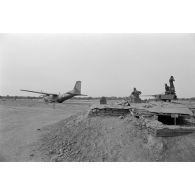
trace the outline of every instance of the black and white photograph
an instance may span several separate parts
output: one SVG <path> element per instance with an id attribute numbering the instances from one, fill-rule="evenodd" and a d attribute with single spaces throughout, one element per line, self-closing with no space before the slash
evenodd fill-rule
<path id="1" fill-rule="evenodd" d="M 191 0 L 99 0 L 5 0 L 0 0 L 0 178 L 0 193 L 4 195 L 34 195 L 38 194 L 55 195 L 65 194 L 72 195 L 124 195 L 128 194 L 139 195 L 163 195 L 168 194 L 185 195 L 194 195 L 195 155 L 195 29 L 194 21 L 195 17 L 195 2 Z"/>
<path id="2" fill-rule="evenodd" d="M 195 82 L 195 34 L 157 33 L 146 34 L 142 33 L 132 33 L 122 34 L 116 34 L 0 34 L 1 64 L 1 84 L 0 117 L 1 122 L 0 131 L 1 136 L 0 145 L 0 160 L 16 162 L 127 162 L 195 162 L 195 93 L 192 86 Z"/>

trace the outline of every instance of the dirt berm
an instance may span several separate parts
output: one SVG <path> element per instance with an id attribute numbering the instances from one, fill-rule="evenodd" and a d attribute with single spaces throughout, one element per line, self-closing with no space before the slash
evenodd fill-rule
<path id="1" fill-rule="evenodd" d="M 143 129 L 139 124 L 139 119 L 129 116 L 123 119 L 119 117 L 89 117 L 85 114 L 78 114 L 70 117 L 53 125 L 47 126 L 40 130 L 48 132 L 41 137 L 41 142 L 37 146 L 39 151 L 46 161 L 97 161 L 95 162 L 104 161 L 181 161 L 195 161 L 195 134 L 190 134 L 185 136 L 171 137 L 170 138 L 154 137 L 147 133 L 147 129 Z"/>

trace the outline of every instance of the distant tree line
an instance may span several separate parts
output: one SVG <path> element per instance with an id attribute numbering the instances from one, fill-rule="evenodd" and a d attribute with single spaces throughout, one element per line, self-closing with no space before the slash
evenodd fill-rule
<path id="1" fill-rule="evenodd" d="M 191 97 L 193 98 L 179 98 L 179 100 L 195 100 L 195 97 Z"/>
<path id="2" fill-rule="evenodd" d="M 0 96 L 0 99 L 42 99 L 42 97 L 28 96 L 15 96 L 7 95 L 5 96 Z M 99 100 L 102 96 L 100 97 L 95 97 L 88 96 L 84 97 L 74 97 L 71 99 L 84 100 Z M 128 98 L 126 97 L 114 97 L 116 96 L 106 97 L 104 96 L 107 100 L 120 100 Z"/>
<path id="3" fill-rule="evenodd" d="M 76 99 L 79 100 L 77 99 L 84 100 L 98 100 L 103 96 L 100 97 L 75 97 L 71 99 Z M 109 97 L 104 96 L 107 100 L 119 100 L 126 99 L 126 97 L 117 97 L 113 96 Z"/>
<path id="4" fill-rule="evenodd" d="M 4 96 L 0 96 L 0 99 L 16 99 L 14 100 L 19 99 L 42 99 L 42 97 L 28 96 L 13 96 L 8 95 Z M 100 97 L 94 97 L 88 96 L 84 97 L 80 96 L 82 97 L 74 97 L 71 99 L 80 100 L 99 100 L 102 96 Z M 121 100 L 128 99 L 128 97 L 123 97 L 109 96 L 111 97 L 104 96 L 107 100 Z M 179 100 L 193 100 L 194 102 L 195 98 L 195 97 L 191 97 L 193 98 L 179 98 Z"/>
<path id="5" fill-rule="evenodd" d="M 0 96 L 0 99 L 41 99 L 41 97 L 25 96 L 13 96 L 7 95 L 5 96 Z"/>

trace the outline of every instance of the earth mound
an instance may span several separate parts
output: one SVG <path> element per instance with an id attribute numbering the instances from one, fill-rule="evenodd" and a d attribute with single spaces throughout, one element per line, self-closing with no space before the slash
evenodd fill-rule
<path id="1" fill-rule="evenodd" d="M 190 134 L 190 135 L 166 138 L 159 137 L 155 137 L 149 134 L 146 128 L 143 128 L 140 124 L 139 119 L 133 117 L 129 115 L 125 118 L 117 117 L 89 117 L 85 114 L 77 114 L 55 124 L 42 128 L 49 133 L 44 134 L 39 145 L 39 150 L 47 161 L 87 162 L 88 161 L 100 162 L 104 161 L 109 162 L 125 161 L 129 162 L 132 161 L 136 162 L 151 161 L 195 161 L 195 134 Z"/>

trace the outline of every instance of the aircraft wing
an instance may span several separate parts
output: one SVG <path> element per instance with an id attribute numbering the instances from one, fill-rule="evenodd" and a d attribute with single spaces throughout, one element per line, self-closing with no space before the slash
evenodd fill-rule
<path id="1" fill-rule="evenodd" d="M 20 91 L 22 91 L 34 93 L 46 95 L 50 95 L 59 96 L 57 94 L 49 93 L 41 92 L 28 90 L 21 89 Z"/>
<path id="2" fill-rule="evenodd" d="M 87 95 L 81 94 L 78 96 L 89 96 Z"/>

